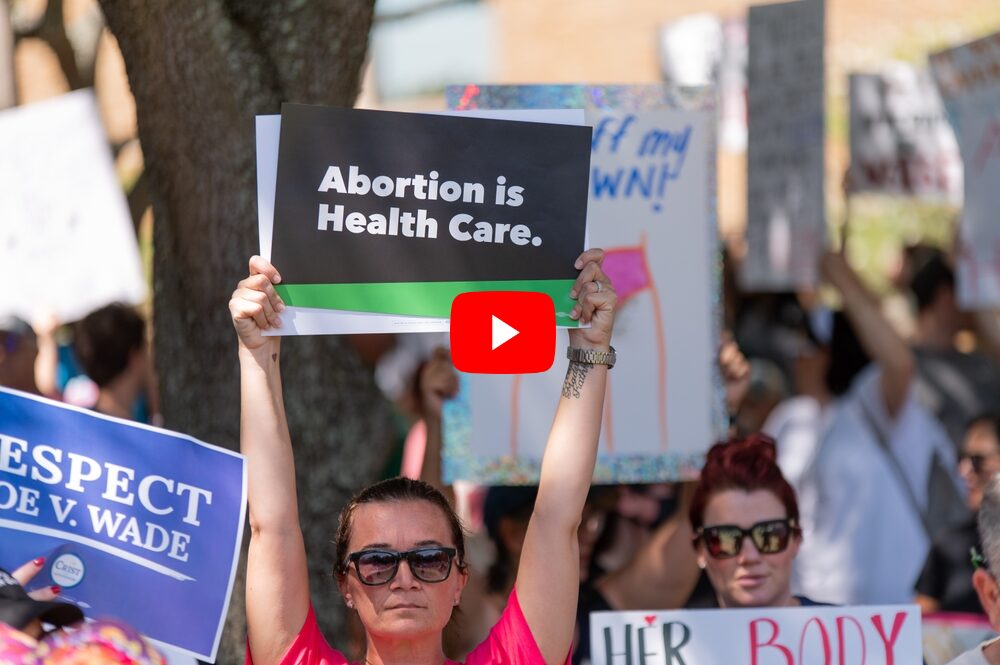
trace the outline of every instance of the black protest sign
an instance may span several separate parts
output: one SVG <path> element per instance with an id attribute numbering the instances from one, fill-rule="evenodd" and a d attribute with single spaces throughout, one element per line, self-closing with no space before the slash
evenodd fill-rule
<path id="1" fill-rule="evenodd" d="M 288 305 L 421 316 L 447 317 L 453 296 L 466 291 L 501 290 L 542 291 L 552 296 L 558 311 L 569 312 L 568 292 L 577 273 L 572 264 L 584 248 L 591 128 L 458 117 L 357 110 L 287 104 L 282 108 L 272 259 L 284 279 L 279 291 Z"/>

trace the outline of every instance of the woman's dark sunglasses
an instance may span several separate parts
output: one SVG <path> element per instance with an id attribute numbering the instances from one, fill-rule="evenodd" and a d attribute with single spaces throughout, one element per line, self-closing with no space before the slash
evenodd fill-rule
<path id="1" fill-rule="evenodd" d="M 740 553 L 745 538 L 749 536 L 760 554 L 774 554 L 786 550 L 792 536 L 801 532 L 793 519 L 778 519 L 758 522 L 746 530 L 736 525 L 718 525 L 699 528 L 694 539 L 703 541 L 708 554 L 712 557 L 718 559 L 735 557 Z"/>
<path id="2" fill-rule="evenodd" d="M 457 552 L 455 548 L 447 547 L 424 547 L 401 552 L 382 550 L 364 550 L 352 553 L 348 557 L 348 562 L 353 563 L 359 580 L 365 585 L 376 586 L 388 583 L 397 575 L 400 560 L 406 560 L 412 574 L 418 580 L 429 583 L 442 582 L 449 577 L 452 566 L 452 561 Z"/>

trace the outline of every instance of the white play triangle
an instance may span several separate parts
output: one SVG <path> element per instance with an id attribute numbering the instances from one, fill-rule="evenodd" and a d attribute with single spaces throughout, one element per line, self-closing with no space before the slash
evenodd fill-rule
<path id="1" fill-rule="evenodd" d="M 492 343 L 491 350 L 494 350 L 514 337 L 519 334 L 519 331 L 494 315 L 492 315 L 492 332 L 491 337 Z"/>

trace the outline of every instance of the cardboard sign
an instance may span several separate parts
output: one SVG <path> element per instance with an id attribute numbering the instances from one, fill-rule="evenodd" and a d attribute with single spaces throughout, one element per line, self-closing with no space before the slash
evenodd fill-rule
<path id="1" fill-rule="evenodd" d="M 745 291 L 782 291 L 816 286 L 818 259 L 825 245 L 826 230 L 824 184 L 824 0 L 801 0 L 793 2 L 750 7 L 749 16 L 748 112 L 748 159 L 747 252 L 741 277 Z"/>
<path id="2" fill-rule="evenodd" d="M 716 263 L 714 113 L 704 107 L 687 110 L 661 86 L 610 87 L 596 86 L 473 86 L 448 90 L 449 104 L 459 108 L 583 105 L 594 128 L 588 221 L 591 243 L 606 250 L 604 268 L 619 294 L 614 343 L 620 358 L 609 378 L 599 458 L 594 478 L 600 482 L 648 482 L 696 477 L 708 446 L 723 429 L 722 393 L 715 363 L 717 298 Z M 540 459 L 566 371 L 566 361 L 559 358 L 548 373 L 529 375 L 463 375 L 459 398 L 444 405 L 445 477 L 494 484 L 536 482 Z"/>
<path id="3" fill-rule="evenodd" d="M 112 616 L 126 620 L 144 635 L 203 660 L 214 661 L 230 597 L 242 538 L 246 499 L 246 467 L 242 456 L 178 434 L 101 415 L 0 388 L 0 567 L 10 570 L 40 555 L 46 558 L 45 570 L 32 581 L 31 587 L 61 586 L 63 599 L 78 604 L 88 617 Z"/>
<path id="4" fill-rule="evenodd" d="M 921 626 L 919 609 L 915 606 L 874 606 L 854 607 L 809 606 L 805 607 L 633 612 L 591 612 L 591 651 L 592 665 L 717 665 L 721 663 L 763 665 L 833 665 L 839 663 L 864 663 L 868 665 L 911 665 L 921 663 Z"/>
<path id="5" fill-rule="evenodd" d="M 577 274 L 572 264 L 584 248 L 590 128 L 293 105 L 283 106 L 271 257 L 284 279 L 277 289 L 286 303 L 293 306 L 425 317 L 448 317 L 453 297 L 467 291 L 513 290 L 546 292 L 555 302 L 559 324 L 568 325 L 572 303 L 567 296 Z"/>
<path id="6" fill-rule="evenodd" d="M 101 307 L 115 301 L 135 305 L 143 302 L 147 291 L 129 209 L 114 170 L 106 135 L 100 120 L 92 90 L 82 90 L 49 100 L 0 112 L 0 183 L 4 183 L 0 200 L 0 264 L 17 282 L 0 292 L 0 316 L 15 314 L 28 321 L 53 312 L 62 322 L 72 322 Z"/>
<path id="7" fill-rule="evenodd" d="M 1000 32 L 987 37 L 930 56 L 930 67 L 957 135 L 964 166 L 964 201 L 958 257 L 957 281 L 959 301 L 963 307 L 973 309 L 1000 307 L 1000 226 L 997 222 L 997 211 L 1000 207 L 1000 123 Z"/>
<path id="8" fill-rule="evenodd" d="M 851 181 L 855 192 L 876 192 L 948 201 L 959 205 L 962 199 L 962 164 L 954 132 L 948 121 L 939 95 L 929 74 L 903 63 L 895 63 L 879 74 L 855 73 L 849 76 L 850 118 Z"/>

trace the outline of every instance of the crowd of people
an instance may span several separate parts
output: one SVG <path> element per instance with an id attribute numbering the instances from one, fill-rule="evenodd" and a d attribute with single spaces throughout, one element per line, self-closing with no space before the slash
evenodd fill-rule
<path id="1" fill-rule="evenodd" d="M 954 276 L 944 252 L 918 247 L 906 253 L 905 282 L 912 305 L 912 334 L 906 338 L 840 253 L 826 253 L 820 267 L 825 282 L 839 295 L 840 311 L 828 310 L 813 293 L 747 297 L 730 288 L 718 359 L 732 422 L 728 439 L 709 448 L 698 483 L 592 486 L 608 370 L 614 365 L 615 288 L 601 270 L 602 251 L 592 249 L 580 257 L 573 315 L 591 326 L 570 330 L 570 347 L 589 351 L 570 363 L 536 486 L 475 488 L 448 486 L 441 480 L 442 406 L 459 388 L 447 351 L 416 343 L 415 361 L 399 362 L 405 351 L 390 344 L 360 345 L 377 375 L 396 365 L 393 395 L 409 429 L 399 474 L 364 489 L 341 511 L 331 569 L 352 620 L 364 635 L 364 663 L 580 663 L 589 661 L 589 614 L 598 611 L 918 603 L 925 613 L 953 612 L 978 615 L 1000 630 L 1000 588 L 991 572 L 1000 565 L 1000 370 L 1000 325 L 989 315 L 965 316 L 956 305 Z M 248 663 L 347 663 L 321 635 L 309 597 L 306 553 L 298 518 L 292 443 L 284 413 L 280 371 L 280 338 L 260 334 L 277 323 L 285 306 L 274 288 L 281 278 L 266 260 L 254 256 L 229 305 L 238 340 L 242 393 L 241 449 L 248 461 L 251 541 L 247 573 Z M 0 385 L 69 401 L 87 394 L 87 406 L 107 415 L 151 421 L 155 413 L 155 384 L 143 320 L 132 308 L 113 304 L 60 331 L 59 326 L 0 319 Z M 40 558 L 0 577 L 0 650 L 7 662 L 72 662 L 69 653 L 107 654 L 132 641 L 133 662 L 160 662 L 161 656 L 123 624 L 83 623 L 79 608 L 59 601 L 57 587 L 26 593 L 23 587 L 42 564 Z M 963 655 L 956 663 L 1000 663 L 1000 643 L 990 642 Z M 73 390 L 73 380 L 91 382 L 91 390 Z M 71 332 L 71 345 L 56 339 Z"/>

